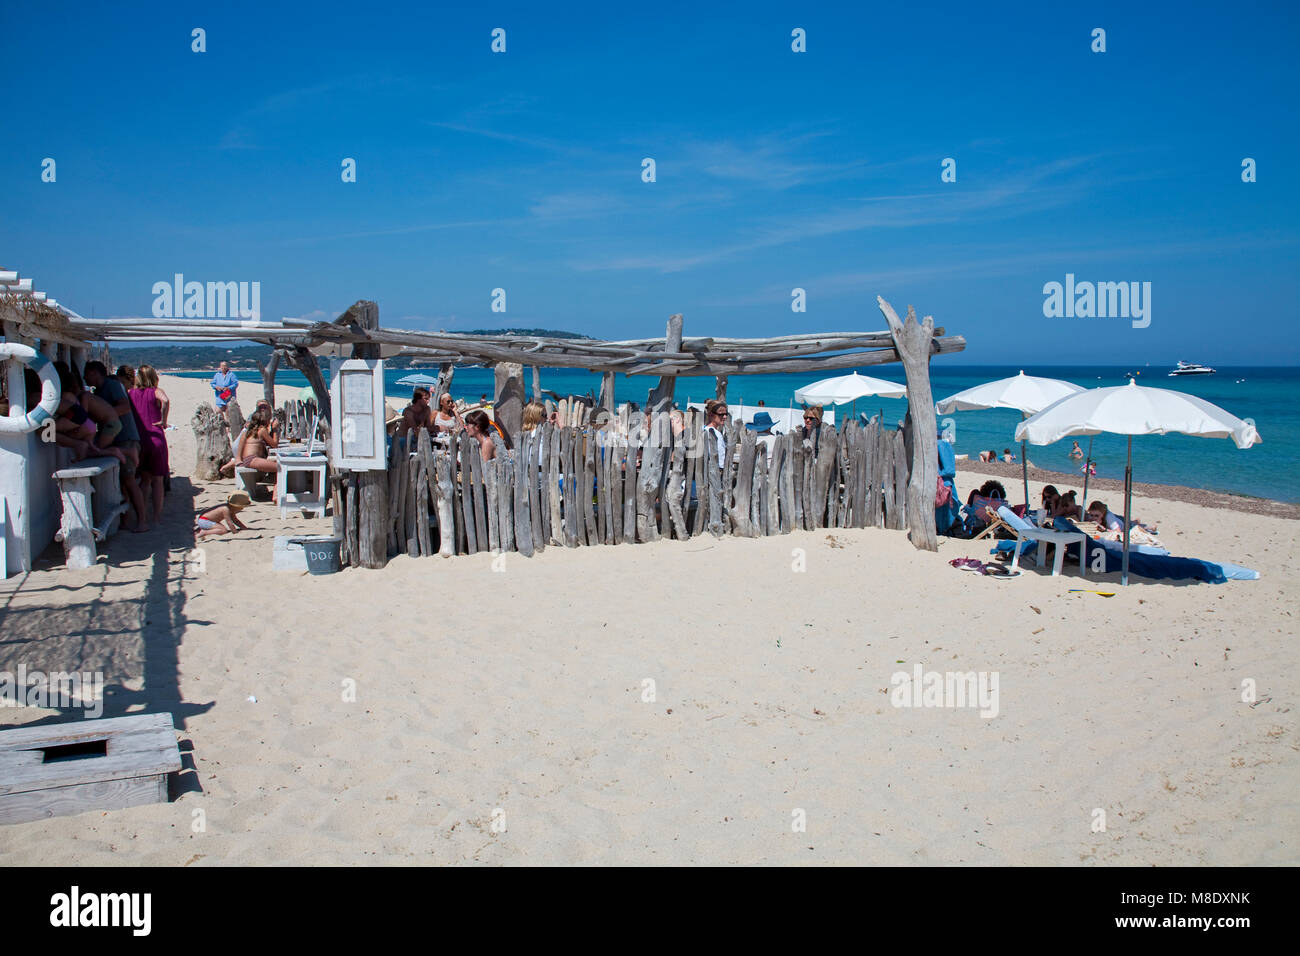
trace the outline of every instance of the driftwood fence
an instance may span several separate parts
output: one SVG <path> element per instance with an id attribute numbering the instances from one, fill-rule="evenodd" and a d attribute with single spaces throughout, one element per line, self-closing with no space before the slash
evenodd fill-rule
<path id="1" fill-rule="evenodd" d="M 548 545 L 571 547 L 726 534 L 754 537 L 820 528 L 906 527 L 905 504 L 909 472 L 903 432 L 849 421 L 840 431 L 824 425 L 817 445 L 794 434 L 776 436 L 770 459 L 754 432 L 733 423 L 726 430 L 724 467 L 719 468 L 714 434 L 702 428 L 702 416 L 690 411 L 675 432 L 670 417 L 663 413 L 649 430 L 634 428 L 624 438 L 615 422 L 604 428 L 543 426 L 522 435 L 514 450 L 501 449 L 492 461 L 483 462 L 474 440 L 459 435 L 452 450 L 436 447 L 422 430 L 411 449 L 394 441 L 387 470 L 389 519 L 386 529 L 367 526 L 368 510 L 358 506 L 356 483 L 345 473 L 335 485 L 334 504 L 346 562 L 360 564 L 360 543 L 366 535 L 385 535 L 388 553 L 415 556 L 515 552 L 528 556 Z"/>

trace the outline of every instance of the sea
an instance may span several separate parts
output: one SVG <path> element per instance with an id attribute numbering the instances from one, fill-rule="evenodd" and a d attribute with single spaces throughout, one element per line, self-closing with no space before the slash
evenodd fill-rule
<path id="1" fill-rule="evenodd" d="M 1086 388 L 1126 384 L 1132 373 L 1139 384 L 1173 389 L 1201 397 L 1241 418 L 1252 418 L 1263 441 L 1243 451 L 1228 439 L 1208 439 L 1174 434 L 1135 437 L 1133 443 L 1134 481 L 1188 486 L 1289 502 L 1300 502 L 1300 451 L 1294 439 L 1300 429 L 1300 409 L 1295 401 L 1300 384 L 1300 367 L 1219 367 L 1213 375 L 1169 377 L 1164 367 L 1042 366 L 1023 369 L 1027 374 L 1065 380 Z M 976 459 L 982 450 L 1010 451 L 1020 460 L 1020 449 L 1013 436 L 1021 413 L 1010 410 L 956 412 L 940 419 L 940 430 L 951 433 L 956 451 Z M 816 375 L 769 374 L 731 377 L 726 397 L 734 404 L 792 407 L 794 391 L 818 379 Z M 1018 374 L 1020 366 L 945 365 L 936 361 L 930 368 L 935 401 L 976 385 Z M 541 388 L 563 395 L 599 394 L 600 374 L 573 370 L 541 370 Z M 1126 438 L 1100 434 L 1090 441 L 1098 477 L 1124 478 Z M 451 390 L 454 397 L 472 402 L 493 397 L 493 373 L 490 368 L 457 368 Z M 837 421 L 854 412 L 880 415 L 887 424 L 901 421 L 907 410 L 906 399 L 867 398 L 837 408 Z M 1030 464 L 1061 472 L 1080 472 L 1079 463 L 1069 458 L 1072 438 L 1051 445 L 1027 447 Z M 617 376 L 615 391 L 616 403 L 633 402 L 642 407 L 657 378 Z M 674 399 L 681 405 L 714 397 L 713 377 L 680 377 Z M 386 369 L 386 393 L 398 409 L 409 400 L 411 388 L 396 383 L 419 369 Z M 859 369 L 863 374 L 903 383 L 902 367 L 876 367 Z M 278 370 L 276 384 L 306 386 L 306 378 L 294 369 Z M 239 371 L 240 382 L 261 387 L 258 374 Z M 179 372 L 183 377 L 210 378 L 211 372 Z M 530 371 L 525 370 L 525 389 L 531 390 Z M 1090 439 L 1082 436 L 1079 444 L 1087 452 Z"/>

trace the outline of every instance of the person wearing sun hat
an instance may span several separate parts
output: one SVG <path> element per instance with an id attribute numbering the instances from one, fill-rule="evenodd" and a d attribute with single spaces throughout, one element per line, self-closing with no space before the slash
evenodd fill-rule
<path id="1" fill-rule="evenodd" d="M 753 420 L 745 425 L 746 429 L 757 432 L 757 440 L 765 449 L 769 464 L 772 458 L 776 437 L 773 433 L 774 421 L 768 411 L 759 411 L 754 415 Z"/>
<path id="2" fill-rule="evenodd" d="M 248 527 L 238 520 L 238 513 L 251 505 L 251 498 L 245 492 L 235 492 L 228 496 L 225 503 L 201 512 L 196 518 L 195 527 L 196 538 L 201 539 L 228 533 L 235 533 Z"/>

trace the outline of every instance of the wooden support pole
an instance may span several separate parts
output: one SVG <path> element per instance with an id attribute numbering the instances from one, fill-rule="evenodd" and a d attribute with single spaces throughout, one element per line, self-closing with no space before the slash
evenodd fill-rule
<path id="1" fill-rule="evenodd" d="M 728 381 L 728 376 L 724 375 L 720 375 L 715 377 L 715 400 L 720 401 L 726 401 Z"/>
<path id="2" fill-rule="evenodd" d="M 676 382 L 676 370 L 665 370 L 656 387 L 650 392 L 646 410 L 655 413 L 671 408 Z M 668 320 L 664 349 L 666 353 L 680 353 L 682 339 L 683 319 L 682 314 L 674 314 Z"/>
<path id="3" fill-rule="evenodd" d="M 914 409 L 911 471 L 905 508 L 910 540 L 918 550 L 938 551 L 933 505 L 937 476 L 937 428 L 928 369 L 934 335 L 934 322 L 932 316 L 926 316 L 918 323 L 914 308 L 909 305 L 906 322 L 901 321 L 890 304 L 878 295 L 878 304 L 887 321 L 906 374 L 909 408 Z"/>
<path id="4" fill-rule="evenodd" d="M 286 350 L 285 355 L 291 365 L 306 376 L 317 398 L 317 405 L 322 418 L 326 423 L 330 421 L 331 408 L 328 391 L 315 356 L 306 348 L 302 346 L 296 346 L 291 353 Z"/>
<path id="5" fill-rule="evenodd" d="M 438 518 L 440 539 L 439 554 L 444 557 L 452 557 L 455 553 L 455 521 L 453 516 L 454 492 L 453 482 L 455 466 L 453 452 L 438 452 L 435 461 L 435 501 Z"/>
<path id="6" fill-rule="evenodd" d="M 523 366 L 516 363 L 497 363 L 494 368 L 494 381 L 495 391 L 492 417 L 498 426 L 510 436 L 511 442 L 517 444 L 522 425 L 522 412 L 524 403 Z"/>
<path id="7" fill-rule="evenodd" d="M 602 376 L 602 382 L 598 402 L 598 406 L 606 411 L 611 418 L 615 411 L 615 372 L 604 372 Z"/>
<path id="8" fill-rule="evenodd" d="M 354 472 L 358 501 L 358 534 L 359 566 L 374 569 L 383 568 L 387 561 L 387 528 L 389 523 L 388 478 L 383 469 Z M 365 299 L 354 304 L 350 311 L 360 329 L 367 332 L 379 329 L 379 311 L 376 303 Z M 366 342 L 357 342 L 352 349 L 352 358 L 357 359 L 376 360 L 380 359 L 380 346 Z M 321 400 L 322 415 L 329 406 L 328 394 L 323 395 L 313 382 L 313 388 Z M 427 518 L 423 530 L 422 551 L 427 547 Z M 382 409 L 376 409 L 376 418 L 382 423 Z M 428 470 L 426 466 L 424 478 L 427 482 Z M 312 356 L 313 367 L 316 359 Z"/>
<path id="9" fill-rule="evenodd" d="M 280 359 L 280 352 L 274 349 L 265 365 L 258 363 L 262 376 L 264 399 L 271 407 L 275 408 L 275 379 Z"/>

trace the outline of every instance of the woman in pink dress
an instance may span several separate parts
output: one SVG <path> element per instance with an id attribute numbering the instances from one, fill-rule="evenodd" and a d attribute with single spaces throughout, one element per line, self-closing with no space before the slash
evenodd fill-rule
<path id="1" fill-rule="evenodd" d="M 132 405 L 142 426 L 141 431 L 142 451 L 150 463 L 149 487 L 145 489 L 145 501 L 149 501 L 151 491 L 154 510 L 154 522 L 160 521 L 162 515 L 165 477 L 169 475 L 169 463 L 168 448 L 165 434 L 170 403 L 167 395 L 158 385 L 157 371 L 151 366 L 142 364 L 136 372 L 136 387 L 131 389 L 129 394 Z"/>

